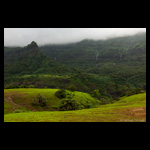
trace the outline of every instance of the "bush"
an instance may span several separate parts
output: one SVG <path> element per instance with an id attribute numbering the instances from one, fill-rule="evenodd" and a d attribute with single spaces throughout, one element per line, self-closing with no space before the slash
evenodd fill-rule
<path id="1" fill-rule="evenodd" d="M 67 99 L 63 99 L 60 101 L 59 108 L 60 111 L 65 111 L 72 110 L 76 110 L 80 109 L 80 105 L 75 99 L 65 98 Z"/>
<path id="2" fill-rule="evenodd" d="M 45 98 L 44 98 L 39 94 L 38 93 L 37 97 L 34 98 L 32 104 L 36 106 L 42 106 L 43 107 L 47 105 L 46 100 Z"/>
<path id="3" fill-rule="evenodd" d="M 70 85 L 67 89 L 70 91 L 74 92 L 76 89 L 77 88 L 73 85 Z"/>
<path id="4" fill-rule="evenodd" d="M 26 85 L 20 85 L 19 88 L 28 88 L 28 86 Z"/>
<path id="5" fill-rule="evenodd" d="M 136 94 L 137 94 L 141 93 L 142 89 L 140 88 L 136 88 L 136 89 L 129 91 L 128 91 L 123 95 L 130 96 Z"/>
<path id="6" fill-rule="evenodd" d="M 16 110 L 12 113 L 21 113 L 26 111 L 20 110 Z"/>
<path id="7" fill-rule="evenodd" d="M 67 94 L 67 92 L 65 90 L 61 89 L 62 90 L 58 90 L 55 94 L 55 96 L 61 99 L 64 98 L 66 98 Z"/>
<path id="8" fill-rule="evenodd" d="M 101 98 L 100 103 L 101 101 L 101 105 L 112 104 L 113 103 L 113 99 L 111 98 L 107 99 L 105 98 Z"/>
<path id="9" fill-rule="evenodd" d="M 35 85 L 29 85 L 28 88 L 35 88 Z"/>
<path id="10" fill-rule="evenodd" d="M 100 99 L 101 94 L 100 93 L 98 89 L 95 89 L 95 90 L 90 93 L 90 94 L 92 97 Z"/>

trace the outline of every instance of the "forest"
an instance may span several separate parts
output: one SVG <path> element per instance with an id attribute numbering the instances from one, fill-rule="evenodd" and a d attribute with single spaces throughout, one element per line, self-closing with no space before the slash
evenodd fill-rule
<path id="1" fill-rule="evenodd" d="M 32 42 L 28 45 L 24 47 L 4 47 L 4 88 L 8 89 L 11 88 L 25 88 L 29 87 L 44 88 L 55 88 L 66 89 L 71 85 L 75 86 L 77 91 L 91 93 L 98 89 L 101 98 L 117 98 L 123 95 L 131 93 L 140 90 L 146 90 L 146 33 L 141 34 L 137 34 L 133 36 L 129 36 L 96 41 L 92 40 L 84 40 L 80 42 L 67 44 L 50 45 L 38 46 L 36 42 Z"/>

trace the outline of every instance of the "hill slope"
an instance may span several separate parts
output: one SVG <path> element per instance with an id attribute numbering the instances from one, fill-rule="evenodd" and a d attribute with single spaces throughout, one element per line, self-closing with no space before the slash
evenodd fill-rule
<path id="1" fill-rule="evenodd" d="M 146 33 L 141 33 L 133 36 L 119 37 L 106 40 L 100 40 L 96 41 L 92 40 L 84 40 L 80 42 L 76 43 L 60 45 L 48 45 L 40 47 L 40 51 L 47 55 L 52 59 L 56 59 L 56 61 L 67 66 L 70 66 L 75 69 L 79 69 L 72 77 L 76 82 L 76 84 L 79 80 L 83 83 L 77 85 L 86 85 L 79 90 L 92 90 L 97 88 L 100 89 L 101 93 L 107 93 L 115 98 L 120 95 L 126 91 L 131 90 L 135 88 L 141 88 L 145 87 L 146 83 Z"/>
<path id="2" fill-rule="evenodd" d="M 117 102 L 113 104 L 104 105 L 97 108 L 85 109 L 83 110 L 71 111 L 57 112 L 59 111 L 53 112 L 33 112 L 21 113 L 15 114 L 17 113 L 8 114 L 4 115 L 4 121 L 7 122 L 145 122 L 146 120 L 146 93 L 142 93 L 144 94 L 139 94 L 124 98 Z"/>
<path id="3" fill-rule="evenodd" d="M 56 91 L 58 91 L 58 89 L 41 89 L 29 88 L 23 89 L 23 88 L 21 89 L 5 89 L 4 92 L 4 112 L 7 113 L 11 113 L 17 110 L 26 111 L 36 111 L 57 110 L 59 103 L 62 100 L 55 96 Z M 90 96 L 89 94 L 75 91 L 76 92 L 69 92 L 68 90 L 68 93 L 74 94 L 74 99 L 76 99 L 83 107 L 84 108 L 89 107 L 89 105 L 96 105 L 100 104 L 99 101 Z M 32 105 L 33 99 L 39 94 L 47 100 L 47 106 L 43 107 L 37 106 Z"/>
<path id="4" fill-rule="evenodd" d="M 124 37 L 114 38 L 106 40 L 100 40 L 96 41 L 92 40 L 84 40 L 80 42 L 76 43 L 60 45 L 49 45 L 41 46 L 39 50 L 54 60 L 57 60 L 57 62 L 68 65 L 72 67 L 84 69 L 91 69 L 92 67 L 96 67 L 100 65 L 104 62 L 105 63 L 109 62 L 111 63 L 115 63 L 126 62 L 126 60 L 130 58 L 131 54 L 137 55 L 142 54 L 142 56 L 146 56 L 146 35 L 145 33 L 141 33 L 133 36 L 128 36 Z"/>
<path id="5" fill-rule="evenodd" d="M 53 73 L 53 74 L 58 73 L 64 73 L 66 70 L 67 69 L 63 66 L 59 64 L 58 64 L 49 58 L 45 55 L 40 52 L 37 43 L 33 42 L 30 42 L 32 43 L 22 48 L 8 48 L 4 47 L 4 72 L 5 76 L 11 75 L 15 75 L 20 74 L 18 75 L 28 74 Z"/>
<path id="6" fill-rule="evenodd" d="M 43 46 L 39 48 L 35 42 L 33 42 L 26 47 L 22 48 L 17 47 L 12 49 L 5 47 L 4 50 L 4 78 L 4 88 L 9 88 L 28 87 L 32 84 L 34 87 L 43 88 L 47 87 L 50 88 L 66 88 L 71 85 L 75 85 L 78 91 L 86 92 L 90 92 L 96 89 L 98 89 L 103 96 L 116 98 L 124 94 L 137 88 L 142 88 L 144 91 L 146 88 L 146 35 L 147 34 L 143 33 L 132 36 L 122 37 L 105 40 L 94 41 L 92 40 L 84 40 L 80 42 L 76 43 L 61 45 L 51 45 Z"/>

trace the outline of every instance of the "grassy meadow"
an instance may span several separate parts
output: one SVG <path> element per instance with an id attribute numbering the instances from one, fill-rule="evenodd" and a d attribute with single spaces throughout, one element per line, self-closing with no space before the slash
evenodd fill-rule
<path id="1" fill-rule="evenodd" d="M 100 105 L 94 108 L 84 109 L 80 110 L 66 111 L 52 111 L 52 106 L 57 106 L 59 101 L 60 101 L 56 96 L 55 98 L 54 93 L 59 89 L 6 89 L 8 90 L 4 90 L 4 122 L 146 122 L 146 93 L 144 93 L 133 95 L 128 97 L 124 97 L 112 104 Z M 45 108 L 36 108 L 31 105 L 31 102 L 34 96 L 39 93 L 44 96 L 48 99 L 49 106 Z M 90 101 L 90 103 L 95 103 L 95 99 L 90 96 L 89 94 L 75 91 L 74 93 L 75 97 L 79 101 Z M 19 113 L 15 113 L 16 110 L 22 110 L 22 112 L 20 111 Z"/>
<path id="2" fill-rule="evenodd" d="M 22 111 L 44 111 L 53 110 L 57 110 L 57 108 L 61 99 L 55 96 L 56 91 L 60 90 L 58 89 L 46 89 L 28 88 L 21 88 L 17 89 L 5 89 L 4 92 L 4 112 L 5 114 L 10 113 L 12 113 L 17 110 Z M 74 91 L 75 92 L 66 91 L 69 93 L 73 94 L 75 99 L 79 102 L 84 105 L 89 104 L 94 106 L 95 105 L 99 104 L 99 102 L 100 101 L 96 100 L 87 93 L 80 92 Z M 37 106 L 33 106 L 32 103 L 33 100 L 40 92 L 41 96 L 45 98 L 47 102 L 47 106 L 43 107 Z"/>

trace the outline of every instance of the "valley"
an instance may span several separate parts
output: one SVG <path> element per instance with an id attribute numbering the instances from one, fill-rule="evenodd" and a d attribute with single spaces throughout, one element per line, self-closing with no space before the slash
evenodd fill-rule
<path id="1" fill-rule="evenodd" d="M 140 33 L 135 35 L 113 38 L 105 40 L 90 40 L 86 39 L 76 43 L 60 44 L 49 44 L 40 46 L 34 41 L 23 47 L 4 47 L 4 121 L 7 122 L 146 122 L 146 33 Z"/>

